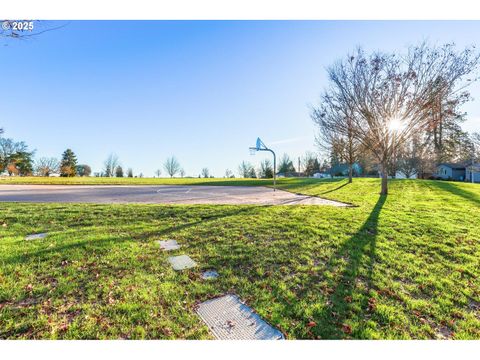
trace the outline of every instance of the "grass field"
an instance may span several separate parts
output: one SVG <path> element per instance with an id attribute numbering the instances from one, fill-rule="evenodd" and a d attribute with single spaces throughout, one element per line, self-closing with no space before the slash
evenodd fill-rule
<path id="1" fill-rule="evenodd" d="M 142 178 L 90 177 L 20 177 L 0 177 L 0 185 L 9 184 L 34 184 L 57 185 L 221 185 L 244 186 L 260 186 L 273 184 L 273 179 L 254 179 L 232 178 Z M 279 181 L 293 181 L 301 179 L 290 179 L 284 178 Z"/>
<path id="2" fill-rule="evenodd" d="M 118 338 L 203 339 L 212 337 L 194 312 L 196 303 L 227 293 L 236 293 L 269 322 L 280 329 L 288 338 L 322 339 L 343 338 L 368 339 L 480 339 L 480 185 L 418 180 L 392 180 L 388 197 L 379 197 L 379 179 L 354 179 L 353 185 L 337 180 L 281 180 L 280 186 L 288 190 L 356 204 L 353 208 L 298 206 L 203 206 L 48 204 L 0 203 L 0 280 L 0 338 Z M 154 240 L 173 238 L 185 246 L 176 253 L 190 255 L 200 266 L 195 270 L 176 273 L 168 265 L 167 254 L 162 253 Z M 217 269 L 221 276 L 215 281 L 201 280 L 202 269 Z M 50 235 L 44 240 L 24 241 L 25 234 L 47 231 Z M 133 179 L 142 183 L 153 179 Z M 199 181 L 194 178 L 177 181 Z"/>

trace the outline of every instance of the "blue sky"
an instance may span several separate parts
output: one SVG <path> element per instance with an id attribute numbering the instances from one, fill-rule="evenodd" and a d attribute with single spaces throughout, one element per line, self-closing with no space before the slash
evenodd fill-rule
<path id="1" fill-rule="evenodd" d="M 208 167 L 213 175 L 223 176 L 227 168 L 235 171 L 242 160 L 258 163 L 269 154 L 248 155 L 258 135 L 280 155 L 284 152 L 295 158 L 307 150 L 316 151 L 314 144 L 314 127 L 309 117 L 309 104 L 315 104 L 326 83 L 326 67 L 360 45 L 369 50 L 395 50 L 426 40 L 437 44 L 453 41 L 460 46 L 475 44 L 480 34 L 480 22 L 460 21 L 456 22 L 322 21 L 74 21 L 61 29 L 49 32 L 29 41 L 2 41 L 0 61 L 3 85 L 0 89 L 0 126 L 6 130 L 5 136 L 26 141 L 36 152 L 37 157 L 48 156 L 59 157 L 66 148 L 73 148 L 80 162 L 91 165 L 94 171 L 100 171 L 104 160 L 112 152 L 117 154 L 125 168 L 132 167 L 135 173 L 151 177 L 169 155 L 175 155 L 190 176 L 197 176 L 203 167 Z M 470 89 L 476 100 L 464 107 L 469 115 L 466 130 L 480 130 L 480 86 L 476 85 Z"/>

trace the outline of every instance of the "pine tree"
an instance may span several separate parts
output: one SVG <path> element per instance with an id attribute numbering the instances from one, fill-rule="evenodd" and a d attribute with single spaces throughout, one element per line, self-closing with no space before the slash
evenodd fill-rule
<path id="1" fill-rule="evenodd" d="M 118 177 L 124 177 L 123 168 L 121 166 L 117 166 L 115 170 L 115 176 Z"/>
<path id="2" fill-rule="evenodd" d="M 68 149 L 62 154 L 62 158 L 60 166 L 60 175 L 63 177 L 72 177 L 76 176 L 77 170 L 77 160 L 76 156 L 72 150 Z"/>

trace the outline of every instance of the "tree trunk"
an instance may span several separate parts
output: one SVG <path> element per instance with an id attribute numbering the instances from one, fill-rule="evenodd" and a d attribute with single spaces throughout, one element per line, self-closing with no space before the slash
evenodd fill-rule
<path id="1" fill-rule="evenodd" d="M 350 162 L 349 167 L 349 176 L 348 183 L 352 183 L 353 170 L 353 166 Z"/>
<path id="2" fill-rule="evenodd" d="M 386 165 L 384 164 L 382 165 L 381 176 L 382 176 L 381 183 L 381 191 L 380 195 L 387 195 L 388 193 L 388 169 Z"/>

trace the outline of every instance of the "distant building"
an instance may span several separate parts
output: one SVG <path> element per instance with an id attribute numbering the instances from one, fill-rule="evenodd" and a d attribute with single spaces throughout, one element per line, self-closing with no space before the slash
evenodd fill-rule
<path id="1" fill-rule="evenodd" d="M 466 167 L 466 174 L 465 181 L 477 183 L 480 183 L 480 163 L 477 163 Z M 473 180 L 472 178 L 473 176 Z"/>
<path id="2" fill-rule="evenodd" d="M 323 173 L 317 172 L 315 173 L 314 173 L 312 177 L 315 178 L 325 178 L 330 177 L 330 175 L 326 173 Z"/>
<path id="3" fill-rule="evenodd" d="M 292 177 L 305 177 L 305 174 L 302 172 L 290 172 L 286 173 L 280 172 L 275 175 L 279 178 Z"/>
<path id="4" fill-rule="evenodd" d="M 465 164 L 459 163 L 442 163 L 437 165 L 436 170 L 435 176 L 442 179 L 446 180 L 450 180 L 463 181 L 466 179 L 466 168 Z"/>

